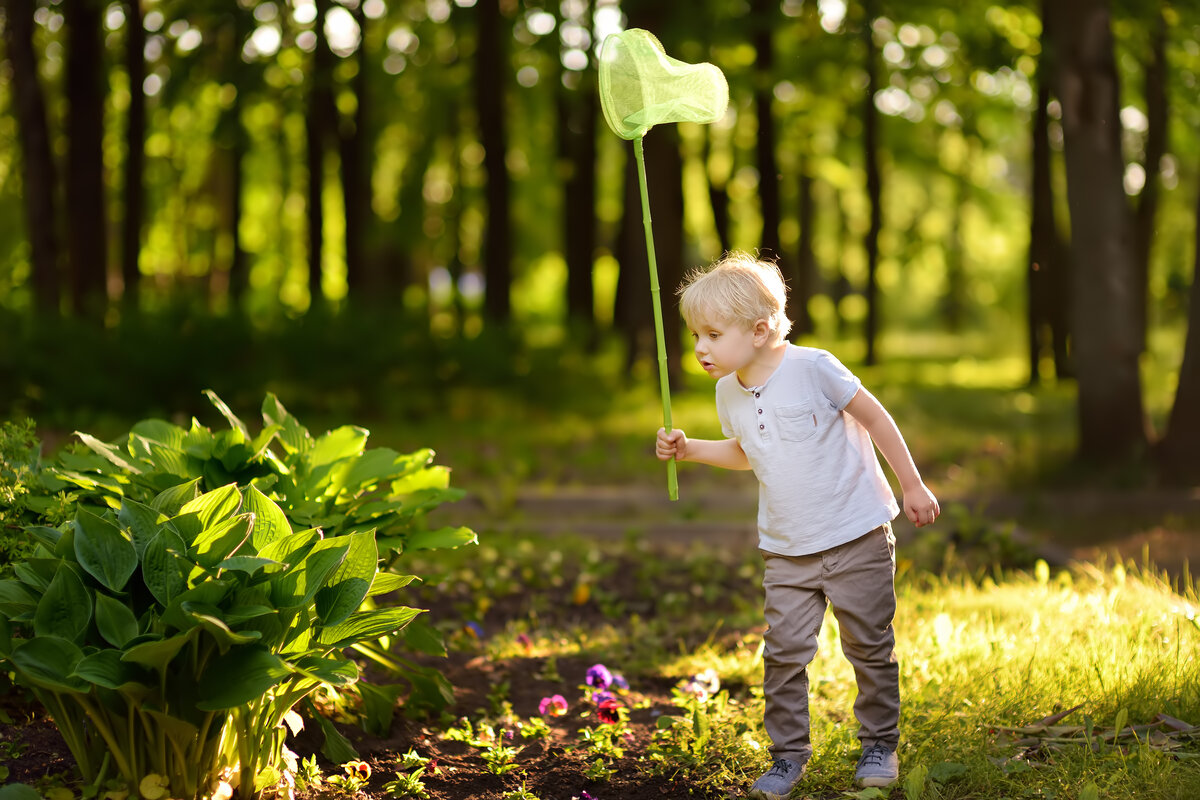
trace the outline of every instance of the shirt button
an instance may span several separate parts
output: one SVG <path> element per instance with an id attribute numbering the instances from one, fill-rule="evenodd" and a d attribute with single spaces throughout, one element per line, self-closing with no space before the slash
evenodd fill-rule
<path id="1" fill-rule="evenodd" d="M 760 407 L 757 411 L 757 413 L 761 415 L 763 413 L 763 409 L 761 408 Z"/>
<path id="2" fill-rule="evenodd" d="M 758 399 L 761 395 L 761 393 L 757 392 L 755 394 L 756 399 L 757 397 Z"/>
<path id="3" fill-rule="evenodd" d="M 764 424 L 760 424 L 759 427 L 760 430 L 764 430 L 765 429 L 765 425 Z"/>

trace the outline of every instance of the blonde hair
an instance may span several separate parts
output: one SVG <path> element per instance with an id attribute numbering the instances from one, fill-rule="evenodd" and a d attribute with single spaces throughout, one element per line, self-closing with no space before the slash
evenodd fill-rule
<path id="1" fill-rule="evenodd" d="M 707 269 L 696 270 L 688 274 L 678 290 L 681 314 L 690 327 L 694 321 L 713 319 L 742 324 L 751 329 L 758 320 L 766 320 L 773 342 L 783 341 L 791 329 L 791 322 L 785 313 L 787 288 L 781 272 L 775 263 L 757 258 L 749 253 L 733 251 L 727 253 Z"/>

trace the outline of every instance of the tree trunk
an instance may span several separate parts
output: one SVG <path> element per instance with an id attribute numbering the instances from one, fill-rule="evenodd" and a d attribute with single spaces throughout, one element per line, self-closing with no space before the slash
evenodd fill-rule
<path id="1" fill-rule="evenodd" d="M 512 257 L 510 199 L 510 182 L 506 161 L 508 148 L 505 79 L 509 72 L 506 43 L 510 33 L 504 30 L 500 0 L 480 0 L 477 4 L 477 41 L 475 71 L 476 102 L 486 177 L 487 216 L 484 245 L 484 264 L 485 282 L 484 315 L 490 322 L 507 322 L 510 316 L 511 262 Z"/>
<path id="2" fill-rule="evenodd" d="M 316 0 L 317 15 L 313 25 L 316 41 L 311 64 L 312 71 L 306 121 L 308 187 L 308 286 L 310 298 L 309 310 L 314 311 L 325 305 L 322 285 L 323 267 L 323 234 L 324 220 L 323 205 L 326 147 L 337 114 L 332 95 L 332 54 L 324 33 L 324 24 L 331 0 Z"/>
<path id="3" fill-rule="evenodd" d="M 1117 464 L 1132 461 L 1144 451 L 1146 441 L 1138 364 L 1139 350 L 1136 277 L 1131 219 L 1123 185 L 1124 166 L 1121 151 L 1118 88 L 1108 6 L 1104 0 L 1061 0 L 1051 4 L 1065 145 L 1068 203 L 1071 218 L 1073 275 L 1072 336 L 1074 363 L 1078 379 L 1079 455 L 1086 460 Z"/>
<path id="4" fill-rule="evenodd" d="M 580 324 L 590 333 L 595 327 L 593 265 L 595 252 L 597 116 L 598 102 L 595 67 L 589 58 L 589 66 L 577 75 L 578 85 L 569 89 L 559 80 L 558 100 L 559 156 L 567 171 L 564 193 L 563 247 L 567 270 L 566 304 L 568 318 Z M 591 19 L 591 1 L 585 3 L 583 14 L 586 19 Z"/>
<path id="5" fill-rule="evenodd" d="M 360 41 L 356 56 L 358 70 L 352 82 L 356 100 L 354 113 L 350 124 L 342 126 L 339 137 L 343 198 L 345 213 L 345 248 L 347 288 L 349 297 L 356 301 L 371 298 L 375 289 L 368 275 L 366 245 L 372 227 L 373 213 L 371 201 L 371 166 L 373 147 L 368 130 L 370 103 L 368 72 L 370 62 L 367 57 L 366 32 L 367 19 L 361 2 L 352 7 L 352 13 L 360 28 Z"/>
<path id="6" fill-rule="evenodd" d="M 1040 360 L 1049 348 L 1047 337 L 1052 336 L 1051 311 L 1056 301 L 1053 290 L 1052 273 L 1063 266 L 1055 261 L 1057 231 L 1054 209 L 1049 132 L 1049 120 L 1050 82 L 1043 73 L 1050 68 L 1051 61 L 1043 55 L 1039 61 L 1036 92 L 1037 100 L 1032 129 L 1031 202 L 1030 240 L 1027 267 L 1027 319 L 1029 367 L 1029 383 L 1034 386 L 1040 382 Z"/>
<path id="7" fill-rule="evenodd" d="M 877 269 L 879 257 L 879 240 L 882 227 L 882 184 L 878 160 L 878 112 L 875 106 L 874 99 L 878 86 L 878 75 L 877 54 L 872 32 L 873 13 L 869 12 L 864 22 L 865 66 L 868 77 L 865 99 L 863 105 L 863 151 L 867 193 L 870 210 L 869 226 L 864 242 L 867 264 L 867 271 L 865 291 L 867 308 L 864 334 L 866 346 L 865 361 L 867 365 L 877 364 L 877 340 L 879 328 Z"/>
<path id="8" fill-rule="evenodd" d="M 1158 460 L 1163 472 L 1171 482 L 1194 482 L 1200 479 L 1200 460 L 1196 457 L 1200 449 L 1200 197 L 1198 197 L 1196 213 L 1196 246 L 1189 307 L 1187 332 L 1176 394 L 1166 431 L 1158 447 Z"/>
<path id="9" fill-rule="evenodd" d="M 796 272 L 789 294 L 788 305 L 789 318 L 793 321 L 793 336 L 813 332 L 813 324 L 808 305 L 814 293 L 814 283 L 818 272 L 814 247 L 815 219 L 814 180 L 809 172 L 807 156 L 801 154 L 799 167 L 798 204 L 798 216 L 799 230 Z"/>
<path id="10" fill-rule="evenodd" d="M 5 14 L 4 31 L 8 58 L 13 63 L 12 90 L 22 157 L 23 200 L 31 253 L 31 271 L 34 305 L 41 314 L 55 315 L 59 312 L 60 292 L 58 226 L 55 197 L 56 175 L 46 114 L 45 100 L 39 79 L 34 39 L 34 0 L 5 0 L 3 5 Z"/>
<path id="11" fill-rule="evenodd" d="M 752 43 L 756 52 L 754 97 L 757 123 L 756 164 L 759 175 L 759 195 L 762 220 L 761 248 L 768 257 L 782 258 L 779 230 L 781 220 L 780 179 L 775 150 L 775 133 L 773 107 L 774 66 L 772 32 L 778 23 L 779 3 L 775 0 L 752 0 L 749 18 L 752 22 Z"/>
<path id="12" fill-rule="evenodd" d="M 122 301 L 125 307 L 137 309 L 141 282 L 140 255 L 145 208 L 144 168 L 145 162 L 146 104 L 143 86 L 146 75 L 144 53 L 146 41 L 141 0 L 125 0 L 125 65 L 129 83 L 130 101 L 126 116 L 126 150 L 123 187 L 124 201 L 124 216 L 121 229 L 122 247 L 121 251 Z"/>
<path id="13" fill-rule="evenodd" d="M 1144 90 L 1146 101 L 1148 122 L 1144 169 L 1145 183 L 1136 206 L 1134 225 L 1134 257 L 1137 270 L 1135 289 L 1140 350 L 1144 351 L 1146 346 L 1151 252 L 1160 191 L 1160 177 L 1161 161 L 1167 150 L 1168 120 L 1168 105 L 1166 89 L 1166 51 L 1167 23 L 1160 3 L 1151 37 L 1151 57 L 1145 67 Z"/>
<path id="14" fill-rule="evenodd" d="M 107 272 L 107 211 L 103 172 L 103 135 L 105 88 L 107 80 L 102 41 L 102 20 L 105 6 L 98 0 L 65 0 L 62 5 L 67 32 L 66 63 L 66 90 L 69 109 L 67 123 L 68 143 L 66 185 L 66 210 L 71 233 L 67 240 L 67 249 L 73 311 L 79 315 L 101 316 L 106 300 Z"/>
<path id="15" fill-rule="evenodd" d="M 722 252 L 728 252 L 731 247 L 729 198 L 728 189 L 728 175 L 719 178 L 714 175 L 714 170 L 711 164 L 714 134 L 712 126 L 705 126 L 704 143 L 704 160 L 710 205 L 712 210 L 714 226 Z"/>

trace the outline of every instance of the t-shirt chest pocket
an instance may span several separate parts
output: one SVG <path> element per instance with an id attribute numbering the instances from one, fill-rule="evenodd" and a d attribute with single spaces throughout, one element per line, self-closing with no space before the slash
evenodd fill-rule
<path id="1" fill-rule="evenodd" d="M 803 404 L 776 407 L 775 414 L 781 439 L 788 441 L 803 441 L 813 436 L 818 428 L 818 420 L 815 411 L 811 405 Z"/>

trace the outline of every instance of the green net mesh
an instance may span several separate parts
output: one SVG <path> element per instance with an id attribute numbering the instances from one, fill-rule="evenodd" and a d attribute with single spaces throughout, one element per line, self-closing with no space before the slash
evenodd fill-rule
<path id="1" fill-rule="evenodd" d="M 682 122 L 711 123 L 723 117 L 728 103 L 728 85 L 720 69 L 709 63 L 689 64 L 667 56 L 661 43 L 648 31 L 634 28 L 606 37 L 601 48 L 599 70 L 599 92 L 604 115 L 609 127 L 621 138 L 631 140 L 640 138 L 656 124 Z"/>

